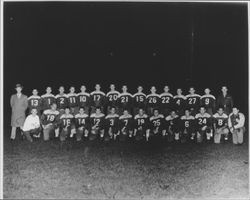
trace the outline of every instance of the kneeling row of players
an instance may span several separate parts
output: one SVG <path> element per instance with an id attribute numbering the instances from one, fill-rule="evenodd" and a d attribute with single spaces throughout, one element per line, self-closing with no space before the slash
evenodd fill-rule
<path id="1" fill-rule="evenodd" d="M 194 116 L 191 115 L 189 110 L 185 110 L 185 114 L 183 116 L 179 116 L 173 111 L 165 118 L 156 108 L 153 112 L 153 116 L 149 118 L 143 109 L 139 109 L 138 114 L 133 117 L 126 109 L 121 116 L 117 115 L 115 108 L 111 108 L 110 113 L 106 116 L 102 113 L 100 108 L 97 107 L 95 113 L 90 115 L 86 114 L 84 108 L 79 108 L 79 113 L 74 116 L 70 113 L 70 109 L 66 108 L 64 114 L 60 116 L 59 112 L 56 109 L 56 105 L 52 104 L 50 109 L 44 111 L 41 117 L 41 122 L 43 129 L 43 134 L 44 140 L 49 140 L 51 133 L 55 133 L 55 136 L 60 138 L 60 141 L 65 141 L 67 137 L 72 137 L 76 134 L 76 140 L 80 142 L 83 137 L 88 137 L 90 141 L 100 137 L 107 141 L 111 139 L 117 140 L 117 138 L 122 141 L 133 137 L 137 140 L 145 139 L 147 141 L 153 136 L 158 136 L 167 138 L 168 141 L 177 140 L 184 142 L 192 140 L 197 142 L 201 142 L 204 140 L 212 140 L 213 137 L 215 143 L 220 143 L 221 135 L 224 135 L 224 139 L 227 140 L 229 131 L 227 124 L 228 120 L 228 116 L 224 113 L 221 107 L 216 114 L 212 116 L 206 112 L 205 108 L 201 107 L 199 113 Z M 215 133 L 214 138 L 213 133 Z"/>

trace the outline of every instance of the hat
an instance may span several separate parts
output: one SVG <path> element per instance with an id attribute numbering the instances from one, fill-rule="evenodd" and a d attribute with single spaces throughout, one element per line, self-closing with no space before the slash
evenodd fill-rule
<path id="1" fill-rule="evenodd" d="M 16 84 L 16 87 L 15 88 L 21 87 L 22 88 L 24 87 L 20 84 Z"/>

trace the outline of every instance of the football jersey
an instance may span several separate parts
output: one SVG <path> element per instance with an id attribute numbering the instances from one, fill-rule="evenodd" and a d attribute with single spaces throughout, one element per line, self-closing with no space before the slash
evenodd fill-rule
<path id="1" fill-rule="evenodd" d="M 180 111 L 178 110 L 183 110 L 185 109 L 186 101 L 186 97 L 183 95 L 177 95 L 173 97 L 173 106 L 175 110 Z"/>
<path id="2" fill-rule="evenodd" d="M 112 127 L 110 128 L 114 128 L 118 129 L 119 127 L 119 115 L 117 114 L 110 114 L 105 117 L 106 121 L 106 125 L 108 128 Z"/>
<path id="3" fill-rule="evenodd" d="M 204 113 L 203 115 L 199 113 L 197 114 L 196 114 L 195 118 L 197 122 L 197 124 L 196 122 L 198 128 L 200 128 L 204 126 L 210 126 L 211 124 L 211 115 L 207 114 L 209 113 Z"/>
<path id="4" fill-rule="evenodd" d="M 186 96 L 186 102 L 187 108 L 198 108 L 200 105 L 200 95 L 196 94 L 190 95 L 192 94 L 190 94 Z"/>
<path id="5" fill-rule="evenodd" d="M 121 131 L 123 128 L 130 130 L 132 130 L 133 126 L 132 115 L 128 114 L 129 115 L 121 115 L 119 118 L 119 125 Z"/>
<path id="6" fill-rule="evenodd" d="M 44 111 L 41 117 L 41 123 L 44 125 L 51 124 L 49 123 L 56 124 L 59 122 L 59 111 L 56 110 L 54 111 L 50 109 L 48 109 Z"/>
<path id="7" fill-rule="evenodd" d="M 43 110 L 51 109 L 50 108 L 51 104 L 54 103 L 55 103 L 55 96 L 52 94 L 45 94 L 41 96 L 42 106 Z"/>
<path id="8" fill-rule="evenodd" d="M 77 94 L 77 98 L 78 106 L 81 107 L 86 107 L 90 106 L 90 94 L 88 93 L 83 92 L 85 93 L 79 93 Z"/>
<path id="9" fill-rule="evenodd" d="M 97 115 L 96 113 L 92 113 L 94 114 L 91 114 L 90 119 L 92 128 L 94 126 L 96 126 L 97 129 L 103 129 L 104 127 L 105 120 L 105 116 L 102 112 L 100 115 Z"/>
<path id="10" fill-rule="evenodd" d="M 67 96 L 68 96 L 68 106 L 71 107 L 77 107 L 78 106 L 77 99 L 77 94 L 73 93 L 69 93 Z"/>
<path id="11" fill-rule="evenodd" d="M 195 118 L 195 117 L 191 115 L 187 117 L 187 115 L 186 117 L 185 115 L 181 117 L 180 122 L 181 124 L 179 125 L 183 128 L 181 129 L 190 129 L 194 128 Z"/>
<path id="12" fill-rule="evenodd" d="M 132 102 L 133 104 L 132 100 L 133 102 L 133 97 L 130 93 L 126 92 L 127 93 L 120 93 L 119 98 L 118 96 L 119 107 L 121 108 L 128 109 L 132 107 Z"/>
<path id="13" fill-rule="evenodd" d="M 111 91 L 106 94 L 107 100 L 108 107 L 109 106 L 117 106 L 118 104 L 118 98 L 120 94 L 118 91 Z"/>
<path id="14" fill-rule="evenodd" d="M 90 97 L 91 101 L 91 105 L 95 107 L 103 107 L 105 103 L 105 97 L 106 97 L 105 93 L 104 93 L 101 91 L 93 91 L 92 93 L 91 91 Z"/>
<path id="15" fill-rule="evenodd" d="M 158 127 L 159 129 L 163 129 L 165 124 L 164 121 L 164 116 L 161 114 L 157 115 L 159 116 L 154 116 L 150 117 L 150 125 L 151 129 L 154 129 Z"/>
<path id="16" fill-rule="evenodd" d="M 59 94 L 55 96 L 56 100 L 56 101 L 58 109 L 65 109 L 68 105 L 68 96 L 65 94 Z"/>
<path id="17" fill-rule="evenodd" d="M 215 106 L 216 99 L 213 95 L 209 94 L 210 95 L 205 95 L 201 96 L 200 100 L 201 102 L 201 106 L 204 106 L 206 108 L 213 108 L 214 110 Z"/>
<path id="18" fill-rule="evenodd" d="M 144 93 L 140 92 L 140 93 L 138 92 L 134 94 L 133 97 L 134 106 L 138 108 L 144 108 L 146 104 L 146 95 Z"/>
<path id="19" fill-rule="evenodd" d="M 28 106 L 30 109 L 35 108 L 39 111 L 40 109 L 41 111 L 42 106 L 41 97 L 39 96 L 35 96 L 33 95 L 29 97 L 28 100 Z"/>
<path id="20" fill-rule="evenodd" d="M 73 125 L 74 121 L 74 116 L 72 114 L 68 114 L 67 116 L 67 114 L 63 114 L 60 118 L 60 126 L 63 128 L 69 128 Z"/>
<path id="21" fill-rule="evenodd" d="M 159 106 L 160 100 L 161 100 L 159 95 L 157 94 L 150 94 L 146 96 L 146 106 L 148 107 L 152 107 L 154 108 Z"/>
<path id="22" fill-rule="evenodd" d="M 84 113 L 85 114 L 81 114 L 79 113 L 77 114 L 76 114 L 74 118 L 75 118 L 75 122 L 76 128 L 82 127 L 87 128 L 89 128 L 89 115 Z"/>
<path id="23" fill-rule="evenodd" d="M 179 124 L 179 117 L 180 116 L 176 115 L 174 117 L 170 115 L 165 118 L 167 127 L 170 127 L 177 128 Z"/>
<path id="24" fill-rule="evenodd" d="M 136 129 L 141 128 L 145 129 L 148 128 L 148 116 L 147 114 L 143 114 L 142 116 L 138 114 L 134 117 L 134 128 Z"/>
<path id="25" fill-rule="evenodd" d="M 162 108 L 171 108 L 173 103 L 173 95 L 170 93 L 162 93 L 160 96 L 161 103 L 160 103 Z"/>
<path id="26" fill-rule="evenodd" d="M 215 123 L 216 128 L 220 128 L 225 126 L 227 125 L 228 117 L 229 116 L 224 113 L 221 115 L 219 113 L 215 113 L 213 116 L 214 120 L 214 125 Z"/>

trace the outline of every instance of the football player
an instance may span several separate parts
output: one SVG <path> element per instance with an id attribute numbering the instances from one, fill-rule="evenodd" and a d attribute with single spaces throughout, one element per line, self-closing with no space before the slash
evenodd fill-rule
<path id="1" fill-rule="evenodd" d="M 187 106 L 186 108 L 190 110 L 191 114 L 191 115 L 195 116 L 198 113 L 200 105 L 200 95 L 196 94 L 195 91 L 194 87 L 190 87 L 189 93 L 191 94 L 186 95 L 186 106 Z"/>
<path id="2" fill-rule="evenodd" d="M 229 129 L 228 128 L 227 123 L 228 119 L 228 115 L 225 114 L 223 108 L 219 108 L 217 112 L 213 115 L 214 121 L 214 128 L 215 132 L 214 137 L 214 143 L 219 144 L 221 140 L 221 135 L 225 136 L 224 137 L 224 140 L 228 140 Z"/>
<path id="3" fill-rule="evenodd" d="M 90 110 L 90 94 L 86 92 L 86 88 L 83 84 L 80 89 L 81 91 L 81 92 L 77 94 L 77 97 L 78 107 L 80 107 L 84 108 L 86 114 L 89 114 Z"/>
<path id="4" fill-rule="evenodd" d="M 163 136 L 163 132 L 165 124 L 164 122 L 165 122 L 164 116 L 161 114 L 160 114 L 158 109 L 154 109 L 153 114 L 154 115 L 150 117 L 150 127 L 152 136 Z M 148 135 L 147 137 L 149 137 Z M 165 131 L 166 133 L 166 130 Z"/>
<path id="5" fill-rule="evenodd" d="M 98 106 L 100 108 L 102 113 L 104 112 L 104 108 L 106 99 L 106 97 L 105 93 L 101 91 L 101 87 L 100 84 L 96 84 L 95 87 L 95 91 L 91 92 L 90 96 L 91 100 L 91 113 L 93 114 L 95 111 Z"/>
<path id="6" fill-rule="evenodd" d="M 33 89 L 32 94 L 29 98 L 28 96 L 28 102 L 29 114 L 31 114 L 31 110 L 34 108 L 36 108 L 37 112 L 37 113 L 40 117 L 41 113 L 42 107 L 41 97 L 38 95 L 38 91 L 37 89 Z"/>
<path id="7" fill-rule="evenodd" d="M 48 141 L 51 137 L 53 132 L 54 133 L 55 133 L 54 137 L 58 137 L 59 135 L 59 125 L 58 127 L 59 121 L 59 116 L 60 114 L 58 110 L 57 109 L 57 105 L 55 102 L 50 105 L 51 107 L 51 108 L 44 111 L 41 117 L 41 122 L 43 129 L 43 135 L 44 141 Z"/>
<path id="8" fill-rule="evenodd" d="M 201 102 L 201 106 L 205 107 L 205 108 L 207 112 L 208 113 L 212 116 L 215 111 L 215 106 L 216 100 L 214 96 L 210 94 L 210 90 L 211 89 L 207 88 L 203 91 L 206 93 L 202 96 L 201 96 L 200 100 Z"/>
<path id="9" fill-rule="evenodd" d="M 133 103 L 134 101 L 133 106 L 134 104 L 133 109 L 133 113 L 134 115 L 138 114 L 139 109 L 141 108 L 145 110 L 146 108 L 146 94 L 143 93 L 143 88 L 142 86 L 138 86 L 137 91 L 138 89 L 137 94 L 136 92 L 133 96 Z"/>
<path id="10" fill-rule="evenodd" d="M 60 115 L 64 114 L 64 110 L 68 105 L 68 97 L 64 92 L 65 90 L 63 86 L 60 86 L 59 89 L 59 94 L 57 94 L 55 98 L 56 98 L 57 107 L 60 113 Z"/>
<path id="11" fill-rule="evenodd" d="M 62 149 L 64 142 L 65 144 L 66 139 L 70 137 L 71 139 L 76 132 L 74 124 L 74 117 L 71 113 L 70 115 L 70 109 L 69 107 L 65 107 L 65 113 L 61 115 L 60 120 L 60 133 L 59 138 L 61 143 L 60 145 Z M 69 147 L 69 143 L 67 143 L 67 148 Z"/>
<path id="12" fill-rule="evenodd" d="M 136 116 L 135 114 L 134 120 L 135 120 L 134 126 L 135 124 L 134 129 L 134 136 L 136 140 L 142 140 L 145 136 L 147 142 L 148 140 L 150 131 L 149 126 L 148 118 L 147 114 L 145 114 L 143 109 L 141 108 L 140 107 L 139 112 Z"/>
<path id="13" fill-rule="evenodd" d="M 162 113 L 165 117 L 169 115 L 171 110 L 173 106 L 173 96 L 169 91 L 169 86 L 165 86 L 164 88 L 164 92 L 160 95 L 161 101 L 160 106 Z"/>
<path id="14" fill-rule="evenodd" d="M 76 115 L 78 113 L 79 109 L 77 99 L 77 94 L 75 92 L 75 87 L 71 86 L 69 90 L 71 92 L 67 94 L 68 98 L 68 105 L 70 109 L 70 111 L 72 115 Z"/>
<path id="15" fill-rule="evenodd" d="M 119 133 L 118 131 L 119 139 L 120 141 L 124 141 L 129 137 L 131 138 L 133 135 L 133 121 L 132 116 L 133 115 L 129 114 L 128 110 L 125 109 L 123 112 L 123 116 L 122 114 L 119 118 Z"/>
<path id="16" fill-rule="evenodd" d="M 179 116 L 183 116 L 184 114 L 184 112 L 186 104 L 186 98 L 183 94 L 182 96 L 182 90 L 183 89 L 179 88 L 177 90 L 177 95 L 174 96 L 173 101 L 173 107 L 176 111 L 176 112 Z"/>
<path id="17" fill-rule="evenodd" d="M 192 138 L 193 142 L 194 141 L 195 135 L 195 117 L 191 115 L 189 110 L 187 108 L 185 111 L 185 115 L 183 115 L 180 119 L 180 128 L 181 126 L 180 135 L 181 143 L 183 143 L 187 142 Z"/>
<path id="18" fill-rule="evenodd" d="M 116 85 L 112 84 L 110 86 L 110 91 L 106 94 L 107 100 L 107 113 L 110 113 L 112 107 L 112 110 L 114 106 L 117 113 L 118 111 L 118 98 L 120 94 L 119 92 L 115 90 L 115 86 Z"/>
<path id="19" fill-rule="evenodd" d="M 52 108 L 49 106 L 53 103 L 55 103 L 55 97 L 52 93 L 52 89 L 51 87 L 47 87 L 46 89 L 46 93 L 45 94 L 41 96 L 42 105 L 42 109 L 43 111 Z"/>
<path id="20" fill-rule="evenodd" d="M 126 85 L 123 85 L 122 88 L 122 94 L 121 92 L 118 98 L 119 106 L 119 111 L 120 109 L 119 113 L 122 114 L 123 110 L 127 109 L 129 113 L 132 113 L 133 102 L 133 98 L 132 94 L 128 93 L 127 91 L 128 89 Z"/>
<path id="21" fill-rule="evenodd" d="M 173 109 L 170 114 L 171 115 L 169 115 L 165 118 L 166 122 L 166 130 L 164 130 L 163 135 L 165 137 L 167 137 L 167 141 L 170 142 L 174 141 L 172 140 L 178 141 L 180 140 L 179 125 L 179 117 Z"/>
<path id="22" fill-rule="evenodd" d="M 105 139 L 105 141 L 109 141 L 111 139 L 117 140 L 116 139 L 119 129 L 119 116 L 120 115 L 116 114 L 116 108 L 114 107 L 110 107 L 110 113 L 105 117 L 106 121 L 106 134 L 107 132 Z"/>
<path id="23" fill-rule="evenodd" d="M 229 116 L 228 121 L 228 126 L 232 135 L 233 144 L 239 145 L 243 144 L 243 135 L 245 131 L 245 126 L 244 128 L 245 121 L 245 117 L 243 113 L 239 112 L 239 109 L 235 107 L 233 107 L 232 112 Z"/>
<path id="24" fill-rule="evenodd" d="M 92 113 L 90 117 L 91 123 L 91 134 L 89 138 L 91 141 L 96 139 L 99 135 L 101 139 L 104 137 L 104 131 L 105 115 L 101 112 L 101 108 L 100 107 L 96 107 L 95 113 Z"/>
<path id="25" fill-rule="evenodd" d="M 85 138 L 87 138 L 89 133 L 90 126 L 89 115 L 85 113 L 85 111 L 84 107 L 80 107 L 79 109 L 79 113 L 75 115 L 75 119 L 76 133 L 76 139 L 77 141 L 81 141 L 82 139 L 83 134 Z"/>
<path id="26" fill-rule="evenodd" d="M 211 140 L 211 139 L 213 135 L 212 126 L 211 128 L 212 122 L 211 115 L 207 113 L 205 107 L 200 107 L 200 112 L 195 116 L 197 128 L 197 136 L 196 134 L 197 143 L 202 143 L 204 139 L 205 136 L 206 138 L 207 141 Z"/>
<path id="27" fill-rule="evenodd" d="M 151 116 L 153 115 L 153 111 L 155 108 L 159 108 L 160 100 L 160 96 L 155 92 L 157 91 L 155 86 L 152 86 L 150 90 L 151 92 L 151 94 L 147 95 L 146 99 L 146 103 L 147 113 L 150 117 Z"/>

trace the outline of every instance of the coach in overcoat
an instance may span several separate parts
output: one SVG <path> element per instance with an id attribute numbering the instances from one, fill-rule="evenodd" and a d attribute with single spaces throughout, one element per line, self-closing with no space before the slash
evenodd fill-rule
<path id="1" fill-rule="evenodd" d="M 16 128 L 19 127 L 20 127 L 22 130 L 25 119 L 25 112 L 28 107 L 28 100 L 26 95 L 22 94 L 22 90 L 23 88 L 21 84 L 16 84 L 16 88 L 17 93 L 12 95 L 10 100 L 10 104 L 12 109 L 11 122 L 12 129 L 11 134 L 11 139 L 15 139 L 16 137 Z"/>

